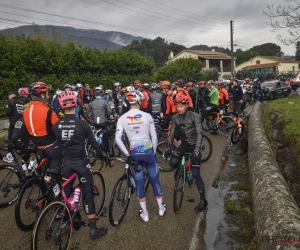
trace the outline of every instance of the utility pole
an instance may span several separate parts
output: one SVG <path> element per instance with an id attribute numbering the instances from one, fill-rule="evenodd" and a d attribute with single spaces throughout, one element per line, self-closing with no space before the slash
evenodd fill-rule
<path id="1" fill-rule="evenodd" d="M 234 64 L 233 49 L 233 22 L 231 19 L 230 23 L 230 27 L 231 43 L 231 73 L 233 77 L 234 69 Z"/>

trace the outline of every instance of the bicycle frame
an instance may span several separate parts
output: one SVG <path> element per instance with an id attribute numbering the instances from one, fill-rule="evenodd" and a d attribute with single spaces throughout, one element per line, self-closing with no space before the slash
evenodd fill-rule
<path id="1" fill-rule="evenodd" d="M 188 155 L 183 155 L 181 163 L 181 167 L 183 168 L 184 172 L 183 180 L 183 184 L 182 189 L 183 187 L 183 193 L 185 190 L 186 182 L 190 181 L 192 176 L 192 173 L 191 172 L 189 174 L 187 169 L 188 167 L 190 172 L 191 171 L 191 166 L 190 159 L 191 158 L 190 154 Z M 190 165 L 188 166 L 186 166 L 186 163 L 190 163 Z M 187 158 L 187 156 L 189 160 L 187 161 L 186 162 Z"/>

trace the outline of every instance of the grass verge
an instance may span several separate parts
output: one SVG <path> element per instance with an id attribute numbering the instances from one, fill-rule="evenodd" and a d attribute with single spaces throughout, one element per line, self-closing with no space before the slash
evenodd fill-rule
<path id="1" fill-rule="evenodd" d="M 239 160 L 242 161 L 237 164 L 238 169 L 237 171 L 238 177 L 236 175 L 237 183 L 233 184 L 230 189 L 225 198 L 224 202 L 224 206 L 226 213 L 226 220 L 230 228 L 231 228 L 228 234 L 231 237 L 241 244 L 238 250 L 253 250 L 257 249 L 257 243 L 255 235 L 254 220 L 252 209 L 252 202 L 250 186 L 249 179 L 249 172 L 248 168 L 247 163 L 244 158 L 240 155 Z"/>

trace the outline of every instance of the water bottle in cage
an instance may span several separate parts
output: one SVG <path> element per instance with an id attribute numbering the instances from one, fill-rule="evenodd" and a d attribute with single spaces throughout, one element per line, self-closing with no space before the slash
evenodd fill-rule
<path id="1" fill-rule="evenodd" d="M 102 141 L 102 133 L 100 133 L 100 134 L 96 136 L 96 139 L 99 145 Z"/>

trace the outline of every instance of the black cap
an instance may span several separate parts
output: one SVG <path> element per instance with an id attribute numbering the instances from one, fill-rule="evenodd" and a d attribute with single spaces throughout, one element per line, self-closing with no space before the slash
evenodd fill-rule
<path id="1" fill-rule="evenodd" d="M 9 96 L 16 93 L 11 91 L 10 92 L 9 91 L 7 96 Z"/>

